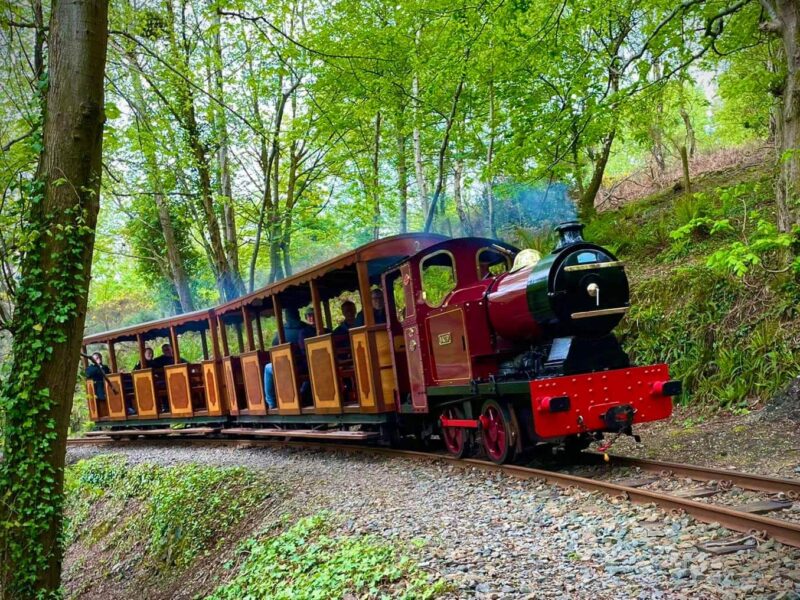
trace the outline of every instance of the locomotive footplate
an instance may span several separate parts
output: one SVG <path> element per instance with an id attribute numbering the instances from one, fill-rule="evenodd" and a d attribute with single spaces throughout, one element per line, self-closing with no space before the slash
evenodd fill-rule
<path id="1" fill-rule="evenodd" d="M 620 432 L 628 430 L 633 424 L 667 418 L 672 414 L 672 395 L 680 394 L 680 382 L 670 380 L 667 364 L 651 365 L 540 379 L 530 381 L 530 389 L 535 436 L 542 440 L 596 431 Z"/>

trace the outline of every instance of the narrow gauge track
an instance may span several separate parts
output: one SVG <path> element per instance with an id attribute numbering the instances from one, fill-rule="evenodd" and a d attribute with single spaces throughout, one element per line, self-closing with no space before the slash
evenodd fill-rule
<path id="1" fill-rule="evenodd" d="M 289 441 L 242 438 L 164 437 L 139 440 L 123 440 L 101 437 L 68 440 L 68 446 L 89 445 L 125 445 L 139 442 L 158 445 L 175 443 L 245 447 L 287 447 L 349 452 L 409 458 L 414 460 L 441 461 L 460 468 L 472 468 L 492 472 L 500 472 L 515 478 L 541 480 L 564 487 L 574 487 L 624 498 L 635 503 L 653 503 L 663 509 L 682 511 L 705 523 L 716 523 L 735 531 L 767 536 L 788 545 L 800 548 L 800 522 L 793 522 L 736 509 L 732 507 L 704 502 L 658 490 L 643 489 L 637 483 L 629 484 L 564 473 L 554 470 L 514 465 L 499 465 L 479 459 L 460 459 L 444 454 L 310 441 Z M 731 482 L 720 487 L 727 490 L 732 484 L 743 489 L 782 495 L 791 501 L 800 501 L 800 481 L 767 477 L 698 466 L 611 455 L 608 464 L 612 467 L 628 467 L 701 481 Z M 603 464 L 602 456 L 594 453 L 585 453 L 583 464 L 596 465 Z"/>

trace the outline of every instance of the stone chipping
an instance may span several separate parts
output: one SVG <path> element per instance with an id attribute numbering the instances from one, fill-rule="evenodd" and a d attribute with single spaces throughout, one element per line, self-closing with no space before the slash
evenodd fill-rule
<path id="1" fill-rule="evenodd" d="M 340 518 L 346 533 L 376 534 L 414 554 L 431 579 L 444 578 L 449 584 L 448 598 L 514 599 L 563 598 L 731 598 L 800 599 L 800 551 L 772 541 L 759 542 L 756 548 L 718 557 L 699 550 L 696 545 L 702 541 L 736 539 L 743 536 L 715 525 L 702 524 L 683 514 L 671 514 L 651 505 L 637 505 L 611 496 L 474 470 L 466 470 L 439 462 L 421 462 L 400 458 L 291 449 L 137 444 L 113 448 L 75 446 L 68 449 L 68 462 L 110 451 L 126 455 L 130 463 L 150 462 L 166 466 L 190 462 L 221 466 L 242 466 L 258 470 L 292 490 L 285 510 L 297 516 L 330 509 Z"/>

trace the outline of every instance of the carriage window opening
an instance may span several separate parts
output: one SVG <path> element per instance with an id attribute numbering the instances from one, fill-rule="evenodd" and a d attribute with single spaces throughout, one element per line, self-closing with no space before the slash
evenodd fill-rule
<path id="1" fill-rule="evenodd" d="M 477 260 L 478 278 L 483 279 L 490 276 L 496 276 L 505 273 L 510 269 L 511 259 L 509 255 L 490 248 L 481 248 L 477 254 Z"/>
<path id="2" fill-rule="evenodd" d="M 398 271 L 392 282 L 392 294 L 395 311 L 399 322 L 403 322 L 406 317 L 406 304 L 405 291 L 403 288 L 402 278 Z"/>
<path id="3" fill-rule="evenodd" d="M 430 307 L 440 307 L 445 298 L 456 286 L 456 275 L 453 257 L 449 252 L 442 251 L 432 254 L 423 260 L 420 267 L 422 283 L 423 298 Z"/>

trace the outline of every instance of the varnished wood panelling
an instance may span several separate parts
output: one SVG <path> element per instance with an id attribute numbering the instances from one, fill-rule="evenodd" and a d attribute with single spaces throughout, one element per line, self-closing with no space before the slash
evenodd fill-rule
<path id="1" fill-rule="evenodd" d="M 247 403 L 250 414 L 266 414 L 266 406 L 264 398 L 263 379 L 263 365 L 265 360 L 258 351 L 241 356 L 241 362 L 245 387 Z"/>
<path id="2" fill-rule="evenodd" d="M 208 411 L 209 416 L 223 415 L 223 407 L 221 401 L 221 396 L 219 386 L 219 370 L 217 361 L 210 360 L 202 362 L 203 370 L 203 375 Z"/>
<path id="3" fill-rule="evenodd" d="M 381 412 L 395 411 L 395 393 L 397 389 L 397 383 L 393 366 L 392 353 L 393 349 L 390 340 L 389 332 L 385 330 L 381 330 L 373 333 L 375 342 L 375 347 L 379 369 L 378 373 L 381 389 L 380 407 Z"/>
<path id="4" fill-rule="evenodd" d="M 306 340 L 306 352 L 309 359 L 309 370 L 316 412 L 322 414 L 333 414 L 341 412 L 341 397 L 337 372 L 334 360 L 334 350 L 332 337 L 329 333 L 318 337 Z"/>
<path id="5" fill-rule="evenodd" d="M 239 411 L 236 393 L 235 377 L 234 374 L 232 361 L 237 359 L 229 357 L 224 359 L 223 363 L 224 367 L 225 383 L 225 393 L 229 412 L 233 415 L 238 415 Z"/>
<path id="6" fill-rule="evenodd" d="M 157 418 L 156 401 L 155 403 L 156 395 L 152 372 L 149 368 L 148 370 L 137 371 L 133 373 L 133 379 L 138 416 L 141 418 Z"/>
<path id="7" fill-rule="evenodd" d="M 114 420 L 125 420 L 126 414 L 123 395 L 122 378 L 120 374 L 113 374 L 108 376 L 106 384 L 106 394 L 110 418 Z M 109 383 L 113 383 L 113 389 Z"/>
<path id="8" fill-rule="evenodd" d="M 191 402 L 188 366 L 184 364 L 181 365 L 169 366 L 165 368 L 170 406 L 172 416 L 190 416 L 193 414 Z"/>
<path id="9" fill-rule="evenodd" d="M 87 402 L 91 421 L 92 420 L 96 422 L 99 418 L 96 396 L 94 388 L 94 380 L 86 380 Z"/>
<path id="10" fill-rule="evenodd" d="M 375 388 L 372 363 L 367 330 L 363 329 L 357 332 L 351 333 L 351 346 L 353 349 L 356 374 L 358 396 L 360 405 L 365 412 L 374 412 L 376 407 Z"/>
<path id="11" fill-rule="evenodd" d="M 294 368 L 294 362 L 291 345 L 286 343 L 272 348 L 270 352 L 273 369 L 275 388 L 279 414 L 284 415 L 297 415 L 301 413 L 297 380 Z"/>

